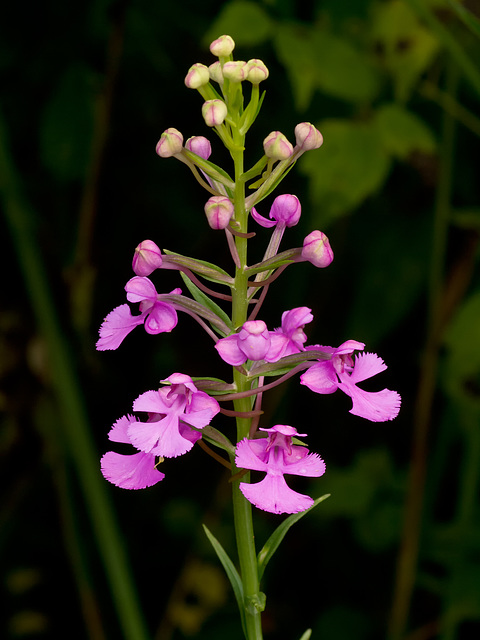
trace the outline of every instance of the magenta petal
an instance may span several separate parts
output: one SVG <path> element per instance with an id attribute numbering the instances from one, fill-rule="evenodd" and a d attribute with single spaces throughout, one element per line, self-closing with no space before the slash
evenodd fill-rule
<path id="1" fill-rule="evenodd" d="M 158 421 L 143 423 L 139 422 L 131 425 L 128 431 L 131 443 L 138 449 L 142 451 L 154 454 L 165 458 L 176 457 L 184 454 L 193 447 L 193 442 L 183 437 L 180 432 L 178 416 L 175 414 L 170 414 Z"/>
<path id="2" fill-rule="evenodd" d="M 134 417 L 129 415 L 126 415 L 117 420 L 108 433 L 108 437 L 111 441 L 130 444 L 130 440 L 128 434 L 128 428 L 131 423 L 135 423 L 136 421 Z"/>
<path id="3" fill-rule="evenodd" d="M 357 350 L 363 351 L 365 344 L 354 340 L 347 340 L 334 350 L 335 355 L 341 355 L 350 354 Z"/>
<path id="4" fill-rule="evenodd" d="M 378 355 L 371 353 L 362 353 L 356 355 L 354 368 L 350 376 L 350 380 L 353 384 L 370 378 L 377 374 L 382 372 L 387 369 L 387 367 Z"/>
<path id="5" fill-rule="evenodd" d="M 145 330 L 150 334 L 156 334 L 164 332 L 170 332 L 177 325 L 178 317 L 174 308 L 169 304 L 162 302 L 156 302 L 150 311 L 145 321 Z"/>
<path id="6" fill-rule="evenodd" d="M 306 495 L 296 492 L 289 488 L 282 475 L 272 475 L 268 474 L 261 482 L 252 484 L 244 483 L 240 483 L 240 488 L 244 496 L 253 504 L 259 508 L 266 511 L 277 514 L 286 513 L 296 513 L 304 511 L 313 505 L 313 499 Z"/>
<path id="7" fill-rule="evenodd" d="M 352 398 L 353 405 L 350 411 L 353 414 L 375 422 L 381 422 L 393 419 L 398 415 L 401 403 L 401 397 L 397 392 L 386 389 L 378 392 L 369 392 L 361 389 L 352 384 L 346 383 L 340 383 L 339 388 Z"/>
<path id="8" fill-rule="evenodd" d="M 155 390 L 145 392 L 138 397 L 136 399 L 133 403 L 133 411 L 142 411 L 150 413 L 158 413 L 160 414 L 167 413 L 170 409 L 169 405 L 164 402 L 163 394 L 156 390 Z"/>
<path id="9" fill-rule="evenodd" d="M 266 438 L 257 440 L 256 441 L 245 438 L 238 443 L 236 447 L 236 454 L 235 463 L 238 468 L 242 468 L 266 472 L 268 469 L 268 464 L 264 461 L 265 457 L 265 451 L 269 441 Z"/>
<path id="10" fill-rule="evenodd" d="M 287 354 L 288 349 L 290 340 L 287 336 L 282 333 L 273 331 L 270 334 L 270 346 L 265 356 L 265 361 L 272 363 L 278 361 L 282 357 Z"/>
<path id="11" fill-rule="evenodd" d="M 124 339 L 135 327 L 144 322 L 145 317 L 144 313 L 138 316 L 132 316 L 129 306 L 127 304 L 123 304 L 111 311 L 106 317 L 99 330 L 100 339 L 96 342 L 96 349 L 101 351 L 117 349 Z"/>
<path id="12" fill-rule="evenodd" d="M 334 368 L 330 361 L 326 361 L 324 362 L 319 362 L 311 366 L 305 373 L 300 376 L 300 382 L 316 393 L 327 394 L 335 392 L 338 387 L 337 379 Z"/>
<path id="13" fill-rule="evenodd" d="M 243 352 L 238 347 L 238 334 L 234 334 L 218 341 L 215 346 L 221 358 L 229 365 L 236 366 L 246 363 L 247 358 Z"/>
<path id="14" fill-rule="evenodd" d="M 285 312 L 282 314 L 281 331 L 289 336 L 297 330 L 313 320 L 313 316 L 310 309 L 306 307 L 299 307 Z"/>
<path id="15" fill-rule="evenodd" d="M 197 428 L 202 428 L 210 423 L 213 417 L 220 412 L 220 407 L 217 401 L 204 392 L 198 391 L 193 395 L 191 402 L 182 418 L 186 422 Z"/>
<path id="16" fill-rule="evenodd" d="M 285 463 L 282 468 L 283 473 L 287 474 L 298 475 L 309 477 L 319 477 L 325 473 L 326 465 L 320 456 L 315 453 L 308 453 L 305 447 L 294 445 L 292 447 L 292 453 L 286 457 Z"/>
<path id="17" fill-rule="evenodd" d="M 129 280 L 125 286 L 125 290 L 127 293 L 127 301 L 134 303 L 141 302 L 144 300 L 156 301 L 157 297 L 157 292 L 154 285 L 148 277 L 135 276 Z"/>
<path id="18" fill-rule="evenodd" d="M 263 227 L 265 228 L 269 228 L 273 227 L 277 224 L 277 220 L 270 220 L 264 217 L 259 214 L 258 213 L 255 208 L 252 208 L 251 211 L 252 218 L 259 224 Z"/>
<path id="19" fill-rule="evenodd" d="M 108 452 L 101 458 L 101 470 L 103 475 L 106 479 L 120 488 L 129 489 L 140 489 L 152 486 L 163 479 L 166 476 L 155 468 L 155 456 L 141 452 L 131 455 L 124 455 L 113 452 Z"/>

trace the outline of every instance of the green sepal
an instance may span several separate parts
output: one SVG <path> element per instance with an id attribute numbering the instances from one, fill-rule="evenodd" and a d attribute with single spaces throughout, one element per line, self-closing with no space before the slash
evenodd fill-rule
<path id="1" fill-rule="evenodd" d="M 231 190 L 233 190 L 235 183 L 226 171 L 219 166 L 205 159 L 191 151 L 184 149 L 182 154 L 214 180 L 222 184 Z"/>
<path id="2" fill-rule="evenodd" d="M 235 383 L 227 383 L 220 379 L 211 377 L 192 377 L 193 382 L 195 383 L 198 389 L 206 392 L 210 395 L 218 395 L 234 393 L 237 391 L 237 387 Z"/>
<path id="3" fill-rule="evenodd" d="M 184 272 L 180 272 L 181 277 L 192 296 L 196 301 L 206 307 L 216 315 L 230 328 L 232 327 L 231 320 L 227 314 L 208 296 L 195 285 Z M 211 325 L 216 331 L 224 337 L 229 334 L 224 334 L 218 327 Z"/>
<path id="4" fill-rule="evenodd" d="M 189 269 L 193 272 L 201 276 L 210 281 L 229 286 L 234 286 L 234 279 L 225 271 L 216 265 L 212 263 L 182 255 L 175 252 L 163 249 L 164 254 L 173 258 L 170 262 L 176 263 Z"/>
<path id="5" fill-rule="evenodd" d="M 235 455 L 235 447 L 225 435 L 210 425 L 207 425 L 200 430 L 203 439 L 218 447 L 222 449 L 231 455 Z"/>
<path id="6" fill-rule="evenodd" d="M 275 552 L 291 526 L 319 504 L 329 497 L 331 494 L 326 494 L 315 500 L 312 506 L 303 512 L 293 514 L 286 518 L 275 530 L 269 538 L 259 553 L 257 559 L 259 581 L 262 577 L 266 566 Z"/>
<path id="7" fill-rule="evenodd" d="M 230 558 L 220 543 L 209 530 L 205 524 L 202 524 L 203 528 L 219 559 L 227 575 L 232 586 L 239 610 L 240 614 L 243 631 L 246 637 L 245 612 L 245 603 L 243 585 L 239 574 Z"/>

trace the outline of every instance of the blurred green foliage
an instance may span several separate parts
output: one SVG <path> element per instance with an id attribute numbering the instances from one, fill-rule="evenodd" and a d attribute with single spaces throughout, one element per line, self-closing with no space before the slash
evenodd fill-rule
<path id="1" fill-rule="evenodd" d="M 185 88 L 182 80 L 192 62 L 210 63 L 208 43 L 223 32 L 235 38 L 239 58 L 261 57 L 270 69 L 263 111 L 251 134 L 251 164 L 259 158 L 263 138 L 274 128 L 291 138 L 295 123 L 311 120 L 323 133 L 324 147 L 303 157 L 284 182 L 284 191 L 299 194 L 303 209 L 302 230 L 293 229 L 284 242 L 296 247 L 308 230 L 320 228 L 328 233 L 337 259 L 327 271 L 314 273 L 300 265 L 285 274 L 282 287 L 272 287 L 268 321 L 277 326 L 282 310 L 305 304 L 315 312 L 308 342 L 336 345 L 349 337 L 364 341 L 390 365 L 383 382 L 403 395 L 402 413 L 395 422 L 376 426 L 349 415 L 346 398 L 315 396 L 291 381 L 285 392 L 266 397 L 264 420 L 291 423 L 308 432 L 310 444 L 328 463 L 325 476 L 304 486 L 315 498 L 327 492 L 332 496 L 292 528 L 265 572 L 265 639 L 299 638 L 307 627 L 313 627 L 312 639 L 470 640 L 480 630 L 480 368 L 478 236 L 480 231 L 479 148 L 479 5 L 475 1 L 441 0 L 281 0 L 212 2 L 136 0 L 94 0 L 65 3 L 52 1 L 25 6 L 10 2 L 0 25 L 0 68 L 2 75 L 1 223 L 4 287 L 0 308 L 0 451 L 3 475 L 0 525 L 1 638 L 140 638 L 125 628 L 103 564 L 91 507 L 79 470 L 82 460 L 96 472 L 98 458 L 108 448 L 107 430 L 137 396 L 177 369 L 196 375 L 216 375 L 210 353 L 186 318 L 170 336 L 132 335 L 118 352 L 99 354 L 94 351 L 97 329 L 106 312 L 122 302 L 134 246 L 148 236 L 164 248 L 208 260 L 220 254 L 222 240 L 206 228 L 203 212 L 204 195 L 179 163 L 156 158 L 153 146 L 164 129 L 174 125 L 187 136 L 205 134 L 199 96 Z M 129 558 L 145 621 L 153 640 L 241 638 L 233 597 L 200 526 L 205 522 L 231 556 L 234 549 L 227 477 L 197 450 L 187 458 L 168 462 L 166 481 L 152 490 L 132 494 L 104 486 L 110 508 L 119 515 L 112 523 Z M 68 415 L 69 400 L 52 355 L 61 350 L 78 382 L 76 397 L 90 419 L 83 427 L 95 453 L 78 453 Z M 413 579 L 400 591 L 397 564 L 401 548 L 412 562 Z M 267 540 L 278 519 L 257 512 L 258 548 Z M 49 333 L 42 322 L 42 272 L 51 296 L 47 313 L 56 328 Z M 215 163 L 229 163 L 213 139 Z M 266 235 L 260 230 L 252 252 L 260 252 Z M 423 495 L 418 522 L 411 499 Z M 165 291 L 179 284 L 165 272 Z M 407 531 L 419 550 L 406 546 Z M 408 616 L 399 614 L 403 597 Z"/>

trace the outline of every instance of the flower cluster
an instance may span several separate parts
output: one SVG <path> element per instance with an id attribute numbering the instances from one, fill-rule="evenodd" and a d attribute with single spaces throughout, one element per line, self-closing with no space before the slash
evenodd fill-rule
<path id="1" fill-rule="evenodd" d="M 127 302 L 139 306 L 135 316 L 127 303 L 110 311 L 101 326 L 97 350 L 116 350 L 131 331 L 141 323 L 149 335 L 171 332 L 178 324 L 178 310 L 193 316 L 213 342 L 211 353 L 233 367 L 231 382 L 209 377 L 192 380 L 187 374 L 175 373 L 168 377 L 160 389 L 143 393 L 133 402 L 133 411 L 147 413 L 145 421 L 126 414 L 113 425 L 108 436 L 111 441 L 130 445 L 135 451 L 128 456 L 111 450 L 102 457 L 101 470 L 106 479 L 124 489 L 138 489 L 152 486 L 165 477 L 158 467 L 164 460 L 188 453 L 197 441 L 208 450 L 207 443 L 223 450 L 230 458 L 224 460 L 235 478 L 248 470 L 266 474 L 259 482 L 240 481 L 238 487 L 246 499 L 261 509 L 275 513 L 298 513 L 311 507 L 313 499 L 288 487 L 284 475 L 319 477 L 326 471 L 324 461 L 295 438 L 306 436 L 289 425 L 277 424 L 270 428 L 259 426 L 263 393 L 300 373 L 300 384 L 319 394 L 329 394 L 339 389 L 352 400 L 351 414 L 379 423 L 397 417 L 401 397 L 393 390 L 367 391 L 357 385 L 387 369 L 378 355 L 364 352 L 365 344 L 351 339 L 336 347 L 307 344 L 306 326 L 313 321 L 312 309 L 302 306 L 284 311 L 279 326 L 271 331 L 259 316 L 269 288 L 287 267 L 306 261 L 321 269 L 328 267 L 335 258 L 327 236 L 320 230 L 309 231 L 301 246 L 279 250 L 287 230 L 300 222 L 302 210 L 298 196 L 283 193 L 273 199 L 267 216 L 262 214 L 263 203 L 302 154 L 320 148 L 324 138 L 312 123 L 299 123 L 295 128 L 295 146 L 278 130 L 264 137 L 262 157 L 247 171 L 238 160 L 246 133 L 255 121 L 261 102 L 258 85 L 268 78 L 268 69 L 261 60 L 238 61 L 233 59 L 234 42 L 230 36 L 220 36 L 209 48 L 218 59 L 211 66 L 195 63 L 186 74 L 185 85 L 199 92 L 203 100 L 201 111 L 207 126 L 214 129 L 238 166 L 242 166 L 242 176 L 234 180 L 226 170 L 211 162 L 212 148 L 208 138 L 194 135 L 186 140 L 176 128 L 165 129 L 155 149 L 160 158 L 174 157 L 185 164 L 209 195 L 203 209 L 209 228 L 224 231 L 235 273 L 231 275 L 213 263 L 162 250 L 151 240 L 144 240 L 135 249 L 132 264 L 134 275 L 125 286 Z M 191 296 L 184 296 L 180 288 L 160 295 L 150 277 L 164 269 L 180 270 Z M 256 234 L 247 229 L 250 220 L 271 235 L 260 263 L 247 265 L 247 244 Z M 209 424 L 220 415 L 240 418 L 236 440 Z M 242 82 L 250 85 L 250 100 L 244 108 Z M 221 403 L 233 401 L 233 410 L 221 408 Z M 249 196 L 238 190 L 249 182 Z M 245 410 L 244 398 L 250 398 L 250 411 Z M 231 315 L 223 307 L 232 302 Z M 244 421 L 249 420 L 250 428 L 245 431 Z M 265 376 L 274 380 L 265 385 Z"/>

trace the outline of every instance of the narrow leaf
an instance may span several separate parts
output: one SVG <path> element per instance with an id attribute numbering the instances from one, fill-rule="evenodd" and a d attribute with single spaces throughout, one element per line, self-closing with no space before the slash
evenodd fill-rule
<path id="1" fill-rule="evenodd" d="M 231 321 L 229 317 L 220 306 L 215 303 L 212 299 L 203 292 L 182 272 L 180 274 L 193 298 L 200 304 L 204 305 L 206 307 L 216 315 L 221 318 L 228 327 L 231 327 Z"/>
<path id="2" fill-rule="evenodd" d="M 312 629 L 307 629 L 301 637 L 300 640 L 309 640 L 311 636 L 312 632 Z"/>
<path id="3" fill-rule="evenodd" d="M 213 535 L 209 530 L 205 524 L 202 524 L 203 528 L 219 559 L 229 579 L 232 586 L 239 610 L 242 624 L 242 627 L 245 634 L 245 605 L 243 587 L 241 579 L 233 563 L 221 544 Z"/>
<path id="4" fill-rule="evenodd" d="M 295 523 L 311 510 L 330 496 L 330 494 L 326 494 L 315 500 L 310 508 L 305 511 L 291 515 L 280 524 L 269 538 L 261 550 L 258 555 L 258 563 L 259 581 L 262 578 L 265 568 L 290 528 Z"/>

